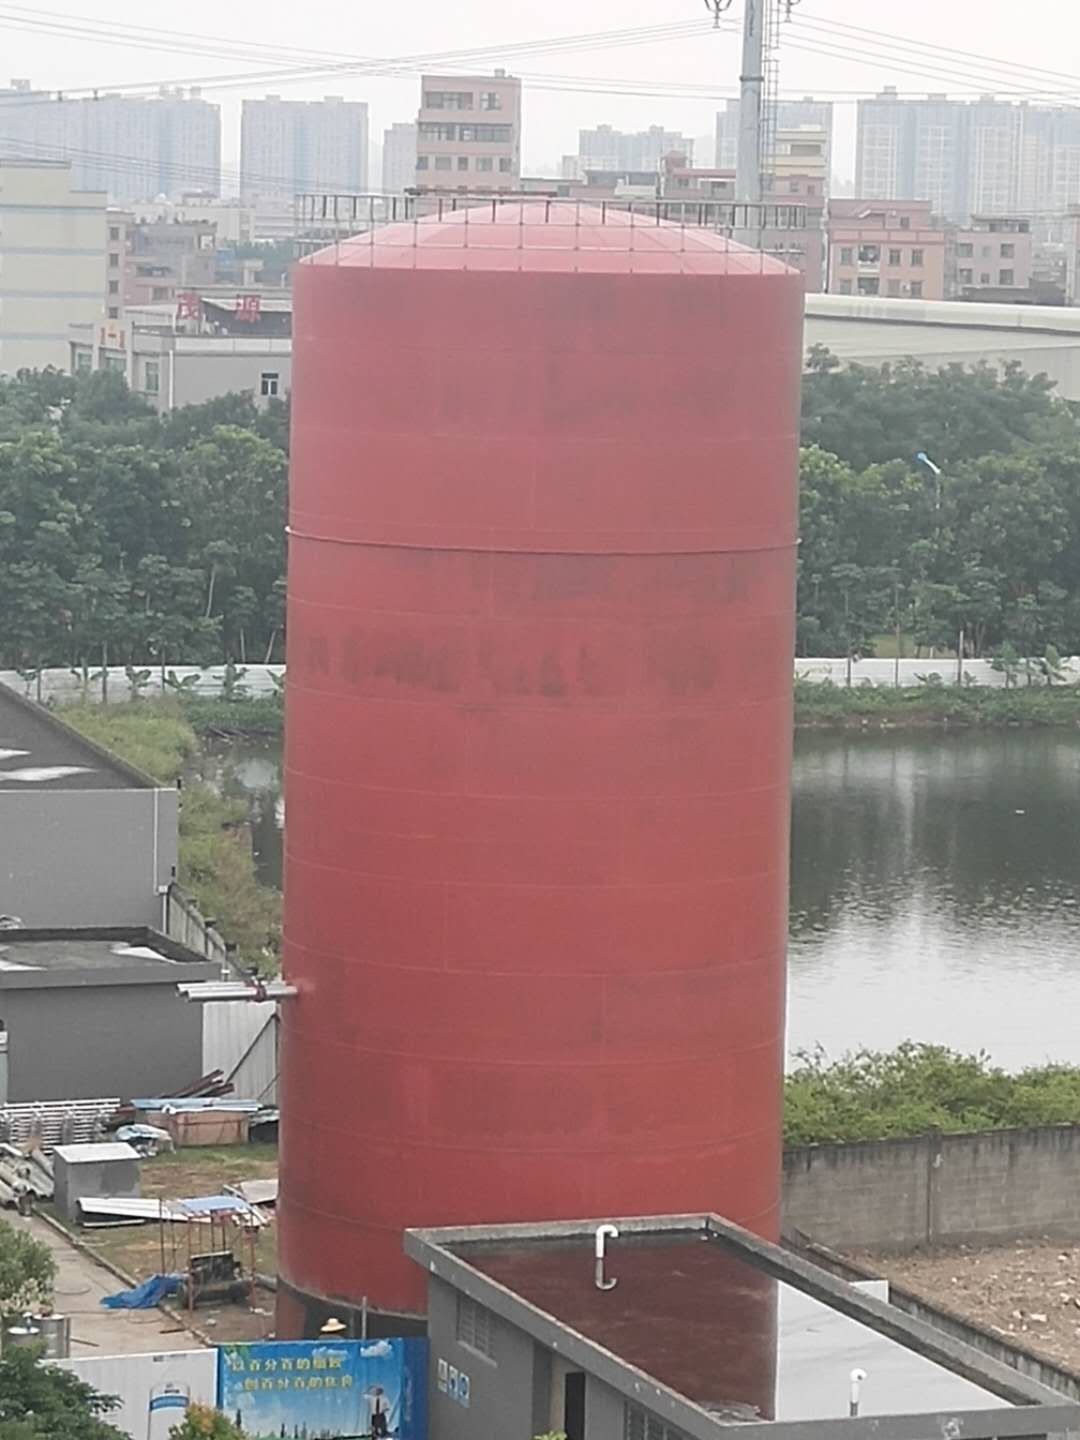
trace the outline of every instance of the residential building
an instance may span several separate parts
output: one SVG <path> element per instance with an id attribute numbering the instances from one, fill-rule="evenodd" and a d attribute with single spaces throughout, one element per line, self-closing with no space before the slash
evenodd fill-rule
<path id="1" fill-rule="evenodd" d="M 1064 240 L 1064 213 L 1080 192 L 1080 107 L 1020 105 L 988 94 L 968 103 L 936 94 L 920 100 L 901 98 L 892 86 L 858 105 L 856 190 L 863 198 L 928 200 L 935 214 L 955 223 L 966 223 L 972 215 L 1034 215 L 1044 217 L 1038 228 L 1046 239 Z"/>
<path id="2" fill-rule="evenodd" d="M 417 149 L 415 185 L 426 190 L 496 191 L 516 189 L 521 171 L 521 81 L 497 69 L 492 76 L 422 76 L 421 103 L 417 120 Z"/>
<path id="3" fill-rule="evenodd" d="M 153 221 L 174 221 L 185 223 L 204 221 L 215 227 L 218 246 L 248 245 L 254 242 L 256 235 L 254 207 L 235 200 L 223 200 L 198 192 L 184 193 L 177 200 L 160 200 L 139 202 L 130 207 L 135 220 L 141 223 Z"/>
<path id="4" fill-rule="evenodd" d="M 950 232 L 948 288 L 950 295 L 974 300 L 1008 301 L 1031 292 L 1033 275 L 1033 239 L 1030 220 L 1011 216 L 973 216 L 970 225 Z"/>
<path id="5" fill-rule="evenodd" d="M 760 236 L 761 249 L 789 264 L 803 275 L 807 293 L 821 292 L 824 283 L 825 241 L 825 182 L 819 166 L 813 175 L 799 174 L 793 171 L 767 178 L 763 199 L 770 204 L 796 206 L 805 211 L 805 221 L 800 227 L 765 227 Z M 663 197 L 667 200 L 709 200 L 735 202 L 735 173 L 733 169 L 697 169 L 681 164 L 678 157 L 668 157 L 663 170 Z"/>
<path id="6" fill-rule="evenodd" d="M 71 368 L 75 374 L 104 369 L 123 373 L 131 389 L 163 413 L 185 405 L 201 403 L 228 393 L 247 392 L 260 405 L 286 398 L 291 389 L 291 297 L 286 291 L 240 293 L 224 291 L 181 294 L 177 303 L 132 307 L 121 325 L 73 326 L 69 338 Z"/>
<path id="7" fill-rule="evenodd" d="M 825 133 L 825 174 L 827 182 L 831 171 L 832 143 L 834 117 L 832 101 L 818 101 L 810 96 L 800 100 L 780 101 L 776 109 L 776 132 L 808 127 Z M 734 99 L 726 102 L 723 110 L 716 114 L 716 147 L 714 164 L 719 168 L 735 169 L 737 157 L 740 100 Z"/>
<path id="8" fill-rule="evenodd" d="M 384 131 L 382 158 L 382 191 L 389 194 L 398 194 L 415 185 L 417 148 L 417 127 L 415 123 L 405 123 L 397 122 Z"/>
<path id="9" fill-rule="evenodd" d="M 720 1440 L 736 1431 L 759 1440 L 838 1440 L 957 1434 L 980 1440 L 1017 1434 L 1041 1438 L 1076 1427 L 1078 1402 L 1032 1375 L 1033 1365 L 1004 1338 L 989 1355 L 987 1338 L 931 1311 L 940 1328 L 891 1303 L 887 1282 L 839 1279 L 792 1249 L 771 1244 L 714 1215 L 609 1217 L 610 1223 L 513 1224 L 405 1231 L 405 1251 L 427 1277 L 427 1328 L 431 1358 L 428 1417 L 430 1440 L 518 1437 L 556 1432 L 577 1440 Z M 328 1299 L 309 1319 L 310 1334 L 331 1314 L 359 1324 L 352 1310 Z"/>
<path id="10" fill-rule="evenodd" d="M 165 896 L 176 873 L 178 796 L 176 786 L 163 786 L 80 736 L 51 712 L 0 684 L 0 914 L 28 927 L 125 925 L 165 926 Z"/>
<path id="11" fill-rule="evenodd" d="M 679 155 L 687 166 L 692 166 L 694 158 L 694 141 L 680 132 L 670 132 L 657 125 L 643 131 L 631 133 L 619 131 L 608 125 L 601 125 L 593 129 L 580 131 L 577 158 L 581 175 L 592 171 L 619 172 L 651 172 L 658 175 L 667 156 Z"/>
<path id="12" fill-rule="evenodd" d="M 811 193 L 821 201 L 829 192 L 829 133 L 821 127 L 806 125 L 778 128 L 775 133 L 764 179 L 775 181 L 773 188 L 777 195 L 783 194 L 787 180 L 796 182 L 789 193 L 804 193 L 807 182 L 813 186 Z"/>
<path id="13" fill-rule="evenodd" d="M 123 305 L 175 304 L 178 293 L 214 285 L 216 277 L 216 226 L 207 220 L 188 221 L 162 220 L 127 225 L 127 251 L 123 287 Z"/>
<path id="14" fill-rule="evenodd" d="M 296 194 L 323 192 L 365 192 L 368 187 L 368 104 L 331 96 L 319 101 L 284 100 L 273 94 L 261 100 L 242 101 L 240 180 L 241 198 L 290 203 Z"/>
<path id="15" fill-rule="evenodd" d="M 893 200 L 833 199 L 828 206 L 828 290 L 834 294 L 932 300 L 943 300 L 945 292 L 946 231 L 933 217 L 928 202 Z"/>
<path id="16" fill-rule="evenodd" d="M 138 97 L 104 94 L 91 98 L 66 99 L 32 89 L 28 81 L 16 81 L 9 90 L 0 90 L 0 113 L 3 117 L 0 154 L 30 160 L 71 161 L 74 189 L 103 190 L 118 204 L 161 196 L 175 196 L 194 188 L 218 195 L 221 181 L 221 128 L 219 107 L 203 100 L 198 90 L 162 90 L 158 95 Z"/>
<path id="17" fill-rule="evenodd" d="M 14 1104 L 172 1093 L 203 1073 L 203 1006 L 189 1003 L 178 991 L 178 984 L 220 980 L 221 967 L 147 926 L 64 927 L 53 924 L 46 927 L 5 929 L 0 934 L 0 1035 L 6 1044 L 6 1062 L 0 1069 L 1 1101 Z M 97 842 L 104 853 L 110 851 L 116 832 L 102 829 Z"/>
<path id="18" fill-rule="evenodd" d="M 97 323 L 105 316 L 107 231 L 105 193 L 77 189 L 71 166 L 65 163 L 0 159 L 0 375 L 11 375 L 24 368 L 68 367 L 68 326 L 73 323 Z"/>

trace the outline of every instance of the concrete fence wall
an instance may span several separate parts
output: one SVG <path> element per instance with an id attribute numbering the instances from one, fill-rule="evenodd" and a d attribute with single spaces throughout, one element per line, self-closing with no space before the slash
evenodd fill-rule
<path id="1" fill-rule="evenodd" d="M 1035 1234 L 1074 1238 L 1080 1235 L 1080 1125 L 1047 1127 L 791 1148 L 784 1155 L 784 1225 L 789 1232 L 802 1234 L 833 1249 L 904 1250 L 927 1244 L 978 1243 Z"/>
<path id="2" fill-rule="evenodd" d="M 915 687 L 936 674 L 944 684 L 967 683 L 999 688 L 1005 685 L 1005 676 L 986 660 L 965 660 L 960 671 L 956 660 L 947 658 L 933 659 L 853 659 L 850 665 L 851 686 Z M 56 668 L 30 674 L 0 670 L 0 682 L 33 699 L 68 703 L 80 700 L 122 702 L 132 697 L 132 686 L 124 667 L 110 667 L 104 677 L 99 669 L 85 677 L 70 669 Z M 165 675 L 181 682 L 195 695 L 216 698 L 223 693 L 226 667 L 169 666 Z M 284 664 L 251 664 L 237 668 L 237 683 L 245 697 L 267 697 L 276 694 L 285 670 Z M 814 658 L 797 658 L 794 663 L 794 676 L 805 681 L 830 682 L 842 688 L 850 682 L 847 658 Z M 149 696 L 172 692 L 173 687 L 158 669 L 147 666 L 148 675 L 139 682 L 138 694 Z M 1063 681 L 1072 684 L 1080 683 L 1080 657 L 1068 657 L 1062 660 Z"/>

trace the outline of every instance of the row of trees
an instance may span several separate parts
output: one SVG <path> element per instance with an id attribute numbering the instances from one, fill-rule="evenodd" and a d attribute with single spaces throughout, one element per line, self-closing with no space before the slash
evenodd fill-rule
<path id="1" fill-rule="evenodd" d="M 959 649 L 968 656 L 1001 653 L 1007 667 L 1015 657 L 1080 651 L 1080 430 L 1070 407 L 1056 398 L 1046 377 L 1028 377 L 1015 366 L 1001 374 L 991 366 L 933 372 L 912 361 L 876 370 L 842 369 L 830 354 L 816 351 L 804 384 L 798 650 L 800 655 L 872 654 L 876 637 L 898 634 L 924 648 Z"/>
<path id="2" fill-rule="evenodd" d="M 159 418 L 127 390 L 121 377 L 103 371 L 79 380 L 44 371 L 0 383 L 0 667 L 25 669 L 64 664 L 84 670 L 103 664 L 213 663 L 229 657 L 262 660 L 283 655 L 287 415 L 282 405 L 261 413 L 246 396 L 231 396 Z"/>
<path id="3" fill-rule="evenodd" d="M 868 654 L 883 633 L 968 655 L 1072 653 L 1080 649 L 1080 426 L 1045 378 L 987 366 L 930 371 L 912 361 L 876 370 L 842 367 L 827 351 L 813 351 L 804 385 L 798 654 Z M 137 666 L 279 659 L 283 657 L 287 412 L 281 404 L 260 412 L 246 396 L 230 396 L 158 418 L 114 374 L 100 373 L 77 379 L 43 371 L 0 383 L 0 666 L 25 670 L 67 664 L 85 674 L 105 663 Z"/>

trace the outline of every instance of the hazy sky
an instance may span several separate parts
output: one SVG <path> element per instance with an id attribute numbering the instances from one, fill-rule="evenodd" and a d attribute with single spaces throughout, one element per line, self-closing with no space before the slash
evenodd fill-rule
<path id="1" fill-rule="evenodd" d="M 999 62 L 1064 73 L 1041 82 L 1064 99 L 1080 100 L 1080 10 L 1066 0 L 1027 0 L 1023 6 L 1003 0 L 906 0 L 902 6 L 855 0 L 801 0 L 793 24 L 782 28 L 781 85 L 783 93 L 868 93 L 889 82 L 908 92 L 1030 92 L 1033 79 L 971 58 L 973 52 Z M 200 0 L 150 11 L 142 0 L 63 0 L 62 14 L 96 22 L 165 28 L 252 45 L 297 46 L 347 57 L 404 57 L 637 27 L 708 22 L 703 0 L 546 0 L 543 6 L 521 0 L 407 0 L 397 4 L 308 0 L 299 5 L 272 0 L 233 0 L 229 5 Z M 180 54 L 9 28 L 11 15 L 50 18 L 58 14 L 0 2 L 0 82 L 17 75 L 49 89 L 232 75 L 271 68 L 257 58 Z M 738 22 L 743 0 L 734 0 L 724 29 L 618 47 L 502 59 L 507 69 L 524 74 L 716 87 L 733 94 L 739 67 Z M 553 91 L 534 84 L 526 87 L 524 105 L 524 160 L 527 173 L 549 173 L 561 154 L 576 150 L 576 130 L 605 121 L 629 130 L 659 123 L 695 136 L 711 133 L 717 101 L 688 95 L 620 95 Z M 266 80 L 208 93 L 225 111 L 227 159 L 233 159 L 239 96 L 272 92 L 304 99 L 333 93 L 370 102 L 373 137 L 393 121 L 413 118 L 418 92 L 416 77 L 341 75 L 302 83 Z M 890 56 L 865 56 L 864 38 L 819 27 L 835 24 L 883 28 L 909 47 Z M 853 169 L 853 110 L 849 102 L 838 112 L 837 172 L 847 177 Z M 955 48 L 954 56 L 922 51 L 923 44 Z M 839 44 L 859 53 L 843 55 L 816 53 Z M 464 69 L 487 69 L 501 62 L 495 57 Z"/>

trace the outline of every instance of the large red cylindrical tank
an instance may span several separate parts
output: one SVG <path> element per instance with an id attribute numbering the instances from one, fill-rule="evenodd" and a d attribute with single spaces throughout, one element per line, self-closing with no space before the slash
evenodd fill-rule
<path id="1" fill-rule="evenodd" d="M 401 1254 L 402 1227 L 715 1210 L 772 1238 L 778 1225 L 799 392 L 802 292 L 799 276 L 710 232 L 540 201 L 388 228 L 321 254 L 299 268 L 295 298 L 286 752 L 286 973 L 300 991 L 284 1008 L 279 1328 L 295 1334 L 325 1299 L 401 1315 L 423 1310 L 424 1279 Z"/>

